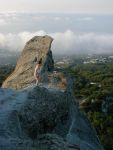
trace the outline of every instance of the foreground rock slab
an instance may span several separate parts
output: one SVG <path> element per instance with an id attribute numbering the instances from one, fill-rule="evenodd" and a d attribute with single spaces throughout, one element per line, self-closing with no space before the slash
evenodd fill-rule
<path id="1" fill-rule="evenodd" d="M 0 150 L 38 150 L 67 150 L 103 150 L 103 149 L 94 130 L 91 126 L 90 123 L 84 115 L 79 111 L 78 106 L 72 92 L 68 90 L 64 92 L 60 90 L 52 88 L 43 85 L 41 86 L 32 86 L 19 91 L 15 91 L 6 89 L 0 89 L 0 96 L 1 94 L 0 101 Z"/>

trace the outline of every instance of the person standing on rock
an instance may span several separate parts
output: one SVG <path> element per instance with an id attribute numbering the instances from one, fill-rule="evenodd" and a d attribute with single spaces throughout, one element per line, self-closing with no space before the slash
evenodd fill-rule
<path id="1" fill-rule="evenodd" d="M 36 85 L 38 85 L 40 78 L 41 69 L 42 63 L 42 58 L 40 58 L 40 59 L 36 65 L 35 68 L 34 72 L 34 76 L 36 81 Z"/>

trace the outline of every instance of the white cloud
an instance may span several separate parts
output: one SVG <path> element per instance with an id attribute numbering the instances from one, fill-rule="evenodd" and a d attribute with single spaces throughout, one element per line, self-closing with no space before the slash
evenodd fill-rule
<path id="1" fill-rule="evenodd" d="M 71 19 L 69 17 L 65 17 L 65 20 L 68 21 Z"/>
<path id="2" fill-rule="evenodd" d="M 79 18 L 78 21 L 93 21 L 95 19 L 92 17 L 81 17 L 83 18 Z"/>
<path id="3" fill-rule="evenodd" d="M 38 15 L 37 16 L 33 16 L 33 19 L 36 21 L 44 21 L 47 17 L 43 15 L 39 15 L 41 16 Z"/>
<path id="4" fill-rule="evenodd" d="M 55 33 L 51 34 L 54 38 L 53 46 L 52 47 L 55 53 L 67 53 L 71 54 L 82 53 L 105 53 L 113 51 L 113 35 L 107 34 L 103 35 L 105 34 L 88 33 L 77 34 L 69 30 L 63 33 Z"/>
<path id="5" fill-rule="evenodd" d="M 0 26 L 3 25 L 7 24 L 6 23 L 6 21 L 4 19 L 0 18 Z"/>
<path id="6" fill-rule="evenodd" d="M 12 25 L 12 21 L 15 21 L 16 22 L 18 18 L 18 16 L 16 12 L 11 12 L 13 13 L 0 13 L 0 25 L 4 25 L 8 26 L 10 22 Z"/>
<path id="7" fill-rule="evenodd" d="M 75 33 L 69 30 L 62 32 L 50 33 L 49 35 L 53 37 L 54 39 L 52 46 L 53 53 L 71 54 L 82 53 L 102 53 L 112 52 L 113 50 L 113 34 L 105 34 L 87 33 Z M 16 34 L 10 34 L 12 33 L 6 34 L 0 34 L 0 49 L 4 50 L 17 51 L 22 50 L 26 42 L 34 36 L 39 35 L 43 35 L 47 34 L 45 31 L 41 30 L 33 33 L 27 32 L 23 32 Z"/>
<path id="8" fill-rule="evenodd" d="M 10 34 L 4 34 L 0 33 L 0 49 L 4 50 L 15 51 L 21 51 L 27 41 L 31 39 L 33 36 L 37 35 L 41 36 L 46 34 L 45 32 L 40 30 L 40 31 L 33 33 L 27 32 L 23 32 L 16 34 L 8 33 Z"/>
<path id="9" fill-rule="evenodd" d="M 2 16 L 7 17 L 16 17 L 17 15 L 17 13 L 15 12 L 10 12 L 8 13 L 7 11 L 6 13 L 2 13 L 1 12 Z"/>
<path id="10" fill-rule="evenodd" d="M 61 17 L 55 17 L 54 20 L 56 21 L 60 21 L 61 19 Z"/>
<path id="11" fill-rule="evenodd" d="M 52 18 L 56 21 L 60 21 L 64 20 L 65 21 L 69 21 L 71 19 L 68 17 L 59 17 L 57 16 Z"/>

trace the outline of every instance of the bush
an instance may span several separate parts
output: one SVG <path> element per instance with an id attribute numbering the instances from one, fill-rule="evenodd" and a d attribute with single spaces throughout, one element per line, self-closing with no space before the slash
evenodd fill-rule
<path id="1" fill-rule="evenodd" d="M 4 66 L 0 67 L 0 87 L 1 87 L 3 82 L 11 73 L 14 69 L 14 66 L 10 65 L 6 66 Z"/>
<path id="2" fill-rule="evenodd" d="M 106 150 L 112 150 L 113 148 L 113 116 L 109 115 L 106 115 L 102 113 L 98 112 L 91 112 L 91 111 L 87 113 L 87 115 L 92 124 L 96 130 L 102 144 Z"/>

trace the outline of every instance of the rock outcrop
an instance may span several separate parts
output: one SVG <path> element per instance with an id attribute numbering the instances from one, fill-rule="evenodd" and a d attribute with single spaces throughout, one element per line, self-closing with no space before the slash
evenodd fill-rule
<path id="1" fill-rule="evenodd" d="M 103 150 L 95 131 L 92 127 L 86 116 L 79 111 L 77 100 L 75 98 L 73 92 L 73 79 L 70 79 L 68 85 L 66 78 L 63 73 L 59 72 L 53 71 L 54 67 L 54 62 L 52 58 L 52 53 L 50 49 L 51 43 L 53 39 L 47 35 L 43 37 L 35 37 L 28 42 L 27 43 L 18 62 L 14 72 L 12 74 L 4 83 L 2 87 L 10 88 L 15 89 L 21 89 L 19 90 L 0 89 L 0 150 L 55 150 Z M 41 76 L 42 76 L 41 83 L 37 86 L 34 84 L 30 84 L 34 77 L 32 72 L 34 63 L 32 62 L 36 56 L 43 59 L 43 63 L 42 67 Z M 42 53 L 42 48 L 44 50 Z M 37 53 L 37 49 L 39 50 Z"/>
<path id="2" fill-rule="evenodd" d="M 0 101 L 0 150 L 22 150 L 27 149 L 32 150 L 36 149 L 43 150 L 48 150 L 52 149 L 57 150 L 57 149 L 66 150 L 78 150 L 76 149 L 85 150 L 104 150 L 101 146 L 94 130 L 91 126 L 90 123 L 84 115 L 79 111 L 77 103 L 70 89 L 64 92 L 60 90 L 50 88 L 41 86 L 33 86 L 20 91 L 15 91 L 4 89 L 0 89 L 0 96 L 1 94 Z"/>
<path id="3" fill-rule="evenodd" d="M 42 59 L 42 72 L 49 72 L 53 71 L 54 67 L 54 62 L 52 57 L 51 44 L 53 40 L 54 39 L 47 35 L 45 36 L 36 36 L 26 43 L 26 44 L 18 61 L 16 67 L 14 71 L 6 80 L 3 84 L 2 87 L 4 88 L 21 89 L 30 85 L 35 82 L 33 75 L 35 64 L 35 62 L 34 61 L 37 56 L 38 61 L 41 57 Z"/>

